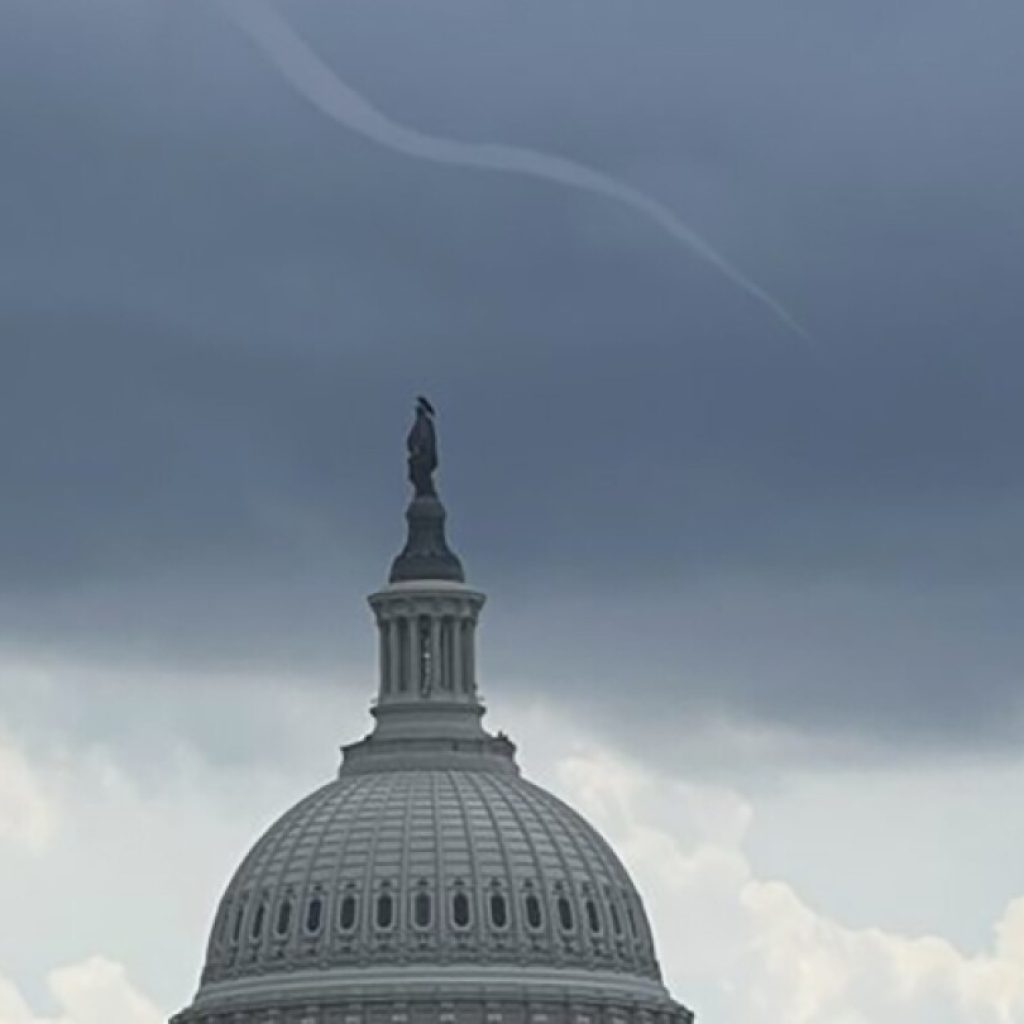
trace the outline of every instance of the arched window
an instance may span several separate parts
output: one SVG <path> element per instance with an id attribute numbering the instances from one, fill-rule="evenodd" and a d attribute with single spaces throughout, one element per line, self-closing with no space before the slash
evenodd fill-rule
<path id="1" fill-rule="evenodd" d="M 615 932 L 616 936 L 621 936 L 623 931 L 621 917 L 617 905 L 613 902 L 609 901 L 609 907 L 613 928 Z"/>
<path id="2" fill-rule="evenodd" d="M 457 891 L 454 896 L 452 902 L 452 914 L 453 924 L 459 928 L 467 928 L 470 922 L 470 903 L 467 895 L 461 891 Z"/>
<path id="3" fill-rule="evenodd" d="M 382 892 L 377 898 L 376 919 L 377 927 L 381 929 L 387 929 L 392 926 L 394 918 L 394 904 L 392 896 L 387 892 Z"/>
<path id="4" fill-rule="evenodd" d="M 252 939 L 258 939 L 262 936 L 265 916 L 265 905 L 261 903 L 258 907 L 254 916 L 251 932 Z"/>
<path id="5" fill-rule="evenodd" d="M 538 930 L 542 927 L 543 920 L 541 904 L 539 898 L 533 893 L 529 893 L 525 899 L 525 908 L 527 924 L 531 929 Z"/>
<path id="6" fill-rule="evenodd" d="M 219 942 L 222 943 L 226 940 L 231 922 L 231 917 L 230 904 L 225 904 L 221 910 L 217 933 Z"/>
<path id="7" fill-rule="evenodd" d="M 357 912 L 357 903 L 356 896 L 351 893 L 347 893 L 342 900 L 340 909 L 339 920 L 339 924 L 342 931 L 349 932 L 353 930 L 356 924 Z"/>
<path id="8" fill-rule="evenodd" d="M 286 935 L 289 930 L 291 924 L 292 910 L 292 902 L 290 898 L 286 898 L 279 906 L 278 914 L 276 924 L 276 933 L 280 936 Z"/>
<path id="9" fill-rule="evenodd" d="M 423 929 L 430 927 L 432 912 L 432 903 L 430 895 L 428 892 L 421 890 L 415 894 L 414 903 L 414 911 L 413 916 L 416 927 Z"/>
<path id="10" fill-rule="evenodd" d="M 307 906 L 306 921 L 306 931 L 311 934 L 318 932 L 321 926 L 323 915 L 323 900 L 321 896 L 315 895 L 310 900 Z"/>
<path id="11" fill-rule="evenodd" d="M 595 902 L 591 899 L 587 899 L 585 906 L 589 927 L 591 932 L 596 934 L 601 931 L 601 922 Z"/>
<path id="12" fill-rule="evenodd" d="M 237 944 L 240 938 L 245 910 L 245 904 L 243 901 L 237 908 L 235 912 L 234 923 L 232 933 L 232 942 Z"/>
<path id="13" fill-rule="evenodd" d="M 632 904 L 627 901 L 626 907 L 630 930 L 634 939 L 639 939 L 639 930 L 635 913 Z"/>
<path id="14" fill-rule="evenodd" d="M 491 921 L 494 927 L 500 929 L 507 927 L 508 921 L 507 903 L 503 894 L 499 892 L 492 892 L 490 899 L 490 911 Z"/>
<path id="15" fill-rule="evenodd" d="M 573 916 L 571 903 L 565 895 L 558 897 L 557 906 L 560 924 L 563 930 L 568 931 L 573 930 Z"/>

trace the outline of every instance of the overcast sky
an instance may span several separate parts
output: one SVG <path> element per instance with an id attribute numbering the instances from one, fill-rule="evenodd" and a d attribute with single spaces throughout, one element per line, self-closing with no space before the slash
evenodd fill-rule
<path id="1" fill-rule="evenodd" d="M 531 774 L 581 806 L 621 849 L 645 891 L 674 991 L 712 1024 L 818 1024 L 1011 1024 L 1024 1016 L 1024 899 L 1022 541 L 1024 135 L 1019 128 L 1024 10 L 1019 3 L 616 0 L 328 0 L 274 4 L 343 82 L 397 124 L 435 138 L 521 147 L 596 170 L 663 205 L 807 329 L 808 341 L 699 253 L 625 205 L 552 180 L 424 161 L 332 119 L 308 102 L 215 0 L 2 0 L 0 17 L 0 883 L 0 1024 L 150 1024 L 191 998 L 211 909 L 235 862 L 263 825 L 335 769 L 336 746 L 366 730 L 376 642 L 365 601 L 403 541 L 404 439 L 416 393 L 436 404 L 451 542 L 488 596 L 480 657 L 492 728 L 513 730 Z"/>

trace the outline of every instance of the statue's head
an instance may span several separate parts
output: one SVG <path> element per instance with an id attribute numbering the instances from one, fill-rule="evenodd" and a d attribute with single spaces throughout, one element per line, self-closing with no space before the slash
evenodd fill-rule
<path id="1" fill-rule="evenodd" d="M 431 417 L 435 415 L 435 411 L 430 402 L 422 395 L 417 398 L 416 412 L 431 416 Z"/>

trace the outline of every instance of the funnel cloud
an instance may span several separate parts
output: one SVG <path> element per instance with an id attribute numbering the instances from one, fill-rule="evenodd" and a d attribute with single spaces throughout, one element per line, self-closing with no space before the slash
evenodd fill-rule
<path id="1" fill-rule="evenodd" d="M 662 203 L 604 173 L 565 158 L 506 144 L 465 142 L 432 136 L 391 120 L 352 87 L 343 82 L 275 10 L 260 0 L 221 0 L 229 17 L 274 64 L 287 81 L 321 112 L 372 141 L 410 157 L 446 165 L 529 176 L 617 201 L 658 226 L 768 309 L 798 336 L 810 341 L 807 331 L 782 303 L 739 270 Z"/>

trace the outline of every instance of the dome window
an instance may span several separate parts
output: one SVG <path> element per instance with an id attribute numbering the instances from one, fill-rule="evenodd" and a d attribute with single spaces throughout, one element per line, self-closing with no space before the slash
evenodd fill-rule
<path id="1" fill-rule="evenodd" d="M 490 899 L 490 913 L 492 925 L 496 928 L 503 929 L 507 927 L 508 923 L 508 916 L 507 903 L 503 894 L 499 892 L 492 892 Z"/>
<path id="2" fill-rule="evenodd" d="M 638 940 L 640 936 L 636 916 L 632 904 L 627 902 L 626 907 L 630 930 L 634 939 Z"/>
<path id="3" fill-rule="evenodd" d="M 265 916 L 265 905 L 261 903 L 258 907 L 254 916 L 251 931 L 251 938 L 256 941 L 262 936 Z"/>
<path id="4" fill-rule="evenodd" d="M 572 907 L 570 902 L 566 896 L 563 895 L 558 898 L 557 907 L 560 925 L 564 931 L 571 931 L 574 925 Z"/>
<path id="5" fill-rule="evenodd" d="M 431 923 L 432 913 L 432 903 L 430 895 L 428 892 L 421 890 L 415 895 L 414 902 L 414 911 L 413 915 L 414 923 L 417 928 L 425 929 L 429 927 Z"/>
<path id="6" fill-rule="evenodd" d="M 601 923 L 596 904 L 593 899 L 587 899 L 585 906 L 590 931 L 595 934 L 601 933 Z"/>
<path id="7" fill-rule="evenodd" d="M 617 905 L 613 902 L 609 902 L 609 907 L 613 928 L 616 935 L 621 937 L 623 932 L 621 917 Z"/>
<path id="8" fill-rule="evenodd" d="M 452 906 L 452 912 L 453 924 L 458 928 L 465 928 L 469 926 L 470 922 L 470 905 L 468 897 L 463 891 L 457 891 L 453 897 Z"/>
<path id="9" fill-rule="evenodd" d="M 245 905 L 243 901 L 238 907 L 235 913 L 234 922 L 232 933 L 232 943 L 237 944 L 240 940 L 245 909 Z"/>
<path id="10" fill-rule="evenodd" d="M 221 912 L 220 921 L 218 931 L 218 940 L 220 944 L 224 944 L 228 936 L 231 919 L 230 904 L 226 904 Z"/>
<path id="11" fill-rule="evenodd" d="M 316 895 L 310 899 L 307 907 L 306 920 L 305 925 L 307 933 L 312 934 L 317 933 L 320 929 L 323 917 L 323 900 L 320 895 Z"/>
<path id="12" fill-rule="evenodd" d="M 286 898 L 281 904 L 279 908 L 276 924 L 276 932 L 278 936 L 285 936 L 288 932 L 290 928 L 292 915 L 292 902 L 290 898 Z"/>
<path id="13" fill-rule="evenodd" d="M 389 929 L 393 925 L 394 919 L 394 902 L 392 896 L 386 891 L 378 895 L 376 911 L 376 919 L 377 927 L 381 929 Z"/>
<path id="14" fill-rule="evenodd" d="M 526 920 L 529 927 L 534 930 L 538 930 L 542 927 L 543 919 L 541 904 L 539 898 L 533 893 L 529 893 L 525 899 L 525 908 Z"/>
<path id="15" fill-rule="evenodd" d="M 347 893 L 341 903 L 339 918 L 339 924 L 342 931 L 346 932 L 350 932 L 355 928 L 357 913 L 357 905 L 356 896 L 351 893 Z"/>

